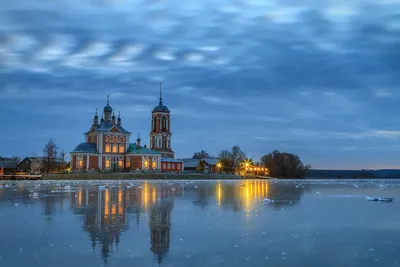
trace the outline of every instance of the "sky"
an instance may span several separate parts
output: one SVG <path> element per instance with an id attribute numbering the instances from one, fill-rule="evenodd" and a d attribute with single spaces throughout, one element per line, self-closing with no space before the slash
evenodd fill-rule
<path id="1" fill-rule="evenodd" d="M 121 112 L 122 124 L 136 138 L 139 131 L 143 143 L 148 143 L 152 108 L 158 104 L 159 82 L 163 81 L 163 101 L 171 111 L 172 146 L 178 158 L 191 157 L 195 151 L 205 150 L 216 157 L 221 150 L 237 145 L 251 157 L 257 160 L 263 155 L 276 150 L 298 154 L 304 163 L 311 164 L 313 168 L 400 168 L 400 0 L 353 1 L 315 0 L 172 0 L 168 1 L 154 0 L 2 0 L 0 11 L 0 108 L 1 115 L 0 134 L 0 156 L 42 156 L 42 149 L 50 138 L 54 138 L 59 147 L 70 153 L 84 139 L 83 135 L 91 126 L 96 108 L 102 111 L 109 93 L 111 107 Z"/>

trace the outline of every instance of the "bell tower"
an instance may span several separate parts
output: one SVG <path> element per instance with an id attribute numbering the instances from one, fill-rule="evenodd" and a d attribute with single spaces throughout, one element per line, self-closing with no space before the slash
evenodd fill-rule
<path id="1" fill-rule="evenodd" d="M 159 105 L 155 107 L 152 111 L 152 116 L 150 138 L 150 149 L 157 151 L 162 152 L 162 156 L 165 156 L 169 157 L 174 158 L 174 153 L 171 148 L 171 136 L 172 136 L 170 128 L 170 112 L 168 108 L 163 105 L 162 92 L 162 84 L 160 81 L 160 90 Z"/>

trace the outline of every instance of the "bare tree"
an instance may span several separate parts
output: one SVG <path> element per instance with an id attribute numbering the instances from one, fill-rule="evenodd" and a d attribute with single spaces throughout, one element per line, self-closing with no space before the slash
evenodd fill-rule
<path id="1" fill-rule="evenodd" d="M 199 152 L 195 152 L 193 156 L 191 157 L 194 159 L 202 159 L 210 157 L 208 153 L 205 151 L 203 150 Z"/>
<path id="2" fill-rule="evenodd" d="M 50 138 L 48 142 L 43 149 L 44 157 L 43 162 L 44 160 L 44 169 L 45 169 L 47 173 L 55 171 L 58 165 L 57 164 L 58 147 L 57 146 L 54 139 L 52 138 Z"/>

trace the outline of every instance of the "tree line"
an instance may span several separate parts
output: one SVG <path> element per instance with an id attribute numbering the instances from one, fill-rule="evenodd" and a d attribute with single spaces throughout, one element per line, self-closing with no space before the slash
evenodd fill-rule
<path id="1" fill-rule="evenodd" d="M 224 150 L 219 153 L 218 157 L 220 165 L 220 171 L 227 173 L 239 174 L 245 163 L 250 163 L 248 164 L 267 168 L 271 177 L 278 178 L 304 178 L 305 174 L 311 169 L 311 165 L 305 165 L 300 159 L 298 155 L 286 152 L 282 152 L 275 150 L 261 157 L 259 161 L 246 157 L 246 153 L 241 150 L 239 146 L 234 146 L 229 150 Z M 214 158 L 205 151 L 203 150 L 195 153 L 194 152 L 193 159 Z"/>

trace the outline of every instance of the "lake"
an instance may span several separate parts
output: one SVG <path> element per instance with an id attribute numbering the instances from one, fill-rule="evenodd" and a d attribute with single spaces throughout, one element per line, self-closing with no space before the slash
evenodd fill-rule
<path id="1" fill-rule="evenodd" d="M 0 266 L 8 267 L 27 266 L 59 267 L 84 266 L 172 266 L 176 267 L 249 266 L 347 266 L 351 267 L 386 266 L 400 266 L 400 211 L 398 202 L 386 203 L 365 201 L 366 196 L 379 197 L 400 197 L 400 181 L 342 181 L 338 180 L 326 181 L 306 180 L 302 181 L 244 180 L 242 181 L 114 181 L 0 182 Z M 266 197 L 274 202 L 262 201 Z"/>

